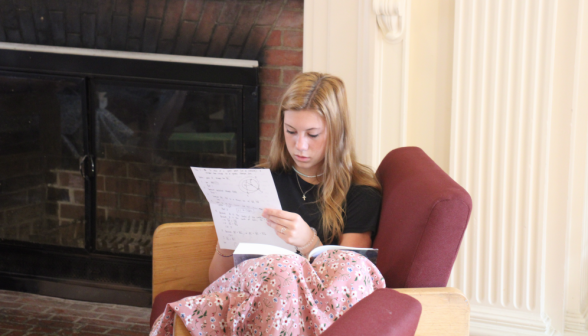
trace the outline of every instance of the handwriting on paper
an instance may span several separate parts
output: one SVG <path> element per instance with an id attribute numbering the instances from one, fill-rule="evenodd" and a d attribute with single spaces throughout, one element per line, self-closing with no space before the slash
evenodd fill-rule
<path id="1" fill-rule="evenodd" d="M 235 249 L 239 242 L 270 244 L 286 248 L 293 251 L 294 247 L 286 243 L 276 235 L 275 231 L 266 224 L 266 219 L 261 216 L 263 208 L 281 209 L 277 191 L 269 169 L 238 169 L 204 168 L 190 167 L 202 191 L 209 202 L 219 242 L 220 247 L 226 249 Z"/>

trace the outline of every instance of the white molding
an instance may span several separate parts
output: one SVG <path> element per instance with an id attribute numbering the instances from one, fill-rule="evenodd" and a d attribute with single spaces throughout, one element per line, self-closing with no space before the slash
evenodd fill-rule
<path id="1" fill-rule="evenodd" d="M 588 329 L 586 323 L 586 316 L 582 314 L 575 312 L 566 312 L 565 327 L 565 331 L 568 332 L 568 331 L 573 332 L 580 333 L 584 335 L 588 335 Z"/>
<path id="2" fill-rule="evenodd" d="M 411 8 L 412 0 L 406 0 L 405 6 L 406 16 L 405 23 L 406 27 L 404 32 L 405 37 L 403 42 L 402 61 L 401 90 L 400 115 L 400 131 L 398 135 L 397 144 L 395 147 L 402 147 L 407 145 L 407 129 L 408 99 L 409 77 L 409 62 L 410 40 Z"/>
<path id="3" fill-rule="evenodd" d="M 357 89 L 355 109 L 357 112 L 353 121 L 355 125 L 356 150 L 360 161 L 371 166 L 373 168 L 377 168 L 376 152 L 380 145 L 379 139 L 380 135 L 379 128 L 374 126 L 379 124 L 381 108 L 379 99 L 376 97 L 381 96 L 381 88 L 377 83 L 377 78 L 382 75 L 377 71 L 378 67 L 376 59 L 378 54 L 376 42 L 376 37 L 377 29 L 374 24 L 375 19 L 371 6 L 371 0 L 363 0 L 357 2 L 358 23 L 357 27 L 358 31 L 357 66 Z"/>
<path id="4" fill-rule="evenodd" d="M 557 297 L 562 288 L 556 288 L 555 279 L 564 280 L 561 273 L 551 271 L 564 260 L 556 252 L 565 246 L 563 238 L 554 243 L 552 231 L 558 227 L 551 217 L 555 212 L 549 198 L 551 186 L 558 181 L 552 169 L 552 120 L 554 111 L 553 88 L 556 44 L 557 0 L 533 1 L 481 1 L 457 0 L 455 10 L 451 143 L 450 148 L 450 175 L 470 193 L 475 204 L 451 280 L 451 285 L 460 288 L 470 300 L 472 334 L 559 335 L 563 330 L 563 308 Z"/>
<path id="5" fill-rule="evenodd" d="M 475 336 L 482 335 L 514 335 L 543 336 L 547 334 L 545 323 L 536 313 L 517 310 L 485 306 L 474 306 L 470 313 L 470 334 Z"/>
<path id="6" fill-rule="evenodd" d="M 168 55 L 162 54 L 137 52 L 119 51 L 65 47 L 53 46 L 35 45 L 16 43 L 0 42 L 0 49 L 37 52 L 88 56 L 105 57 L 130 59 L 169 62 L 210 65 L 227 66 L 250 68 L 254 68 L 259 66 L 258 61 L 254 60 L 245 60 L 207 57 Z"/>
<path id="7" fill-rule="evenodd" d="M 393 43 L 399 43 L 404 39 L 407 26 L 408 12 L 406 9 L 406 0 L 373 0 L 373 9 L 376 15 L 378 25 L 384 36 L 387 41 Z"/>
<path id="8" fill-rule="evenodd" d="M 567 297 L 565 323 L 565 330 L 588 335 L 588 137 L 585 132 L 588 127 L 588 99 L 584 98 L 584 92 L 588 86 L 588 62 L 586 58 L 588 54 L 588 24 L 584 21 L 588 14 L 588 5 L 585 0 L 578 0 L 578 8 L 576 38 L 576 51 L 574 65 L 574 75 L 572 106 L 572 131 L 570 135 L 570 179 L 569 188 L 567 249 L 566 262 L 566 291 Z"/>

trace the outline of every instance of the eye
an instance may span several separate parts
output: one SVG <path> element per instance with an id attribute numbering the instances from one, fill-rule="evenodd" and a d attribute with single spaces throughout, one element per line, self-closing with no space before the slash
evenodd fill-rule
<path id="1" fill-rule="evenodd" d="M 319 134 L 307 134 L 311 137 L 314 138 L 318 137 Z"/>
<path id="2" fill-rule="evenodd" d="M 289 134 L 295 134 L 295 131 L 287 130 L 285 131 Z"/>

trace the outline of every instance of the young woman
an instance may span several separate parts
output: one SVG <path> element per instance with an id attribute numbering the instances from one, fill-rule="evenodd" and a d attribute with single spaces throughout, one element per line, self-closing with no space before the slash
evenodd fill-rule
<path id="1" fill-rule="evenodd" d="M 271 169 L 283 210 L 265 209 L 263 215 L 279 237 L 296 248 L 305 257 L 312 249 L 323 244 L 334 244 L 356 247 L 370 247 L 377 228 L 381 202 L 380 187 L 371 170 L 357 162 L 350 134 L 347 101 L 343 82 L 335 76 L 317 73 L 304 73 L 297 76 L 284 94 L 267 163 L 261 166 Z M 383 277 L 370 261 L 353 252 L 333 251 L 323 253 L 310 264 L 301 256 L 270 256 L 248 260 L 234 267 L 231 250 L 222 250 L 218 247 L 209 269 L 210 285 L 201 296 L 190 297 L 168 305 L 165 311 L 154 324 L 151 335 L 171 335 L 174 314 L 178 314 L 192 335 L 243 334 L 258 335 L 307 335 L 320 334 L 358 301 L 376 289 L 385 287 Z"/>

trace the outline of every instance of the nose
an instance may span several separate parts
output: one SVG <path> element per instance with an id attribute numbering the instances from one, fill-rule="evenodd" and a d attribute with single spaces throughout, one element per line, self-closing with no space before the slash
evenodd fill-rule
<path id="1" fill-rule="evenodd" d="M 296 140 L 296 149 L 300 151 L 304 151 L 308 149 L 308 143 L 304 136 L 298 136 Z"/>

